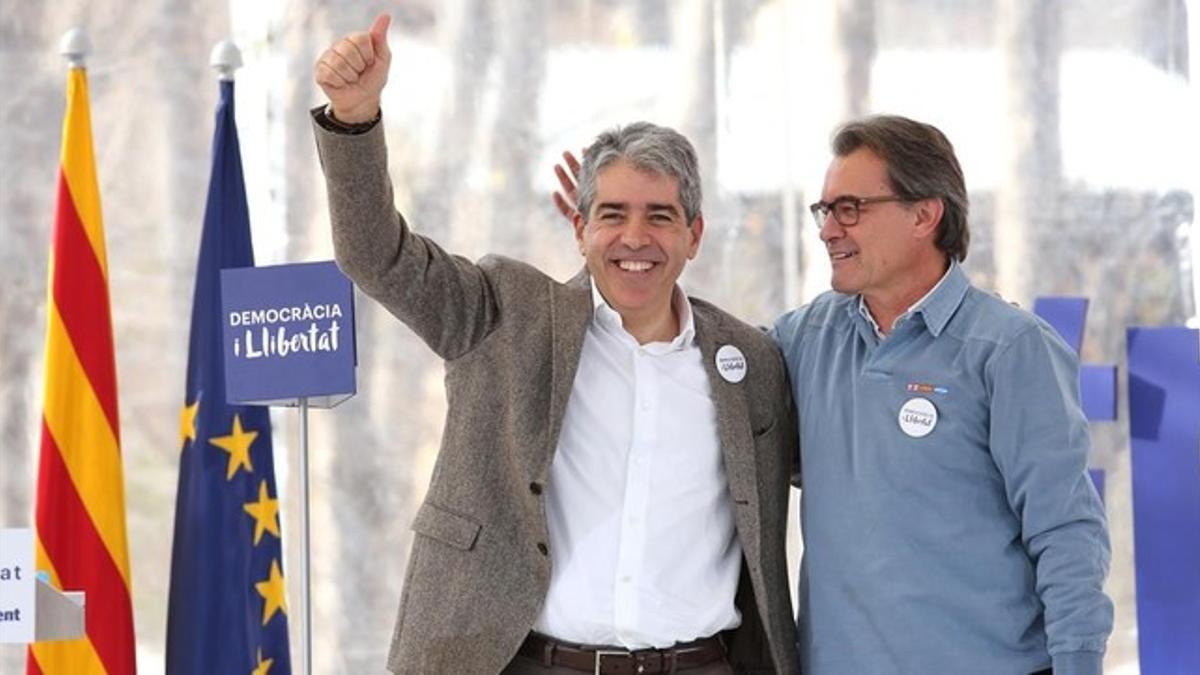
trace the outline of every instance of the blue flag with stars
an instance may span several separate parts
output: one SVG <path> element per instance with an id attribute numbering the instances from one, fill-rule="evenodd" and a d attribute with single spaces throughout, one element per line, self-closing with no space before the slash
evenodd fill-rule
<path id="1" fill-rule="evenodd" d="M 166 672 L 172 675 L 278 675 L 290 673 L 282 550 L 268 408 L 226 404 L 221 342 L 220 269 L 254 266 L 247 202 L 234 115 L 234 83 L 221 81 L 213 144 L 213 159 L 194 290 L 185 399 L 180 418 L 180 470 L 176 504 L 166 644 Z"/>

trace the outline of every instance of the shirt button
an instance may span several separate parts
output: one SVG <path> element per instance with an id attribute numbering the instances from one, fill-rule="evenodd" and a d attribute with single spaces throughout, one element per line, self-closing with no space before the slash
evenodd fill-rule
<path id="1" fill-rule="evenodd" d="M 539 552 L 544 556 L 548 555 L 548 546 L 543 542 L 538 542 L 536 547 Z"/>
<path id="2" fill-rule="evenodd" d="M 627 583 L 631 582 L 631 576 L 627 575 L 621 578 L 622 583 Z"/>
<path id="3" fill-rule="evenodd" d="M 534 495 L 542 495 L 542 485 L 538 482 L 530 482 L 529 488 L 530 492 Z"/>

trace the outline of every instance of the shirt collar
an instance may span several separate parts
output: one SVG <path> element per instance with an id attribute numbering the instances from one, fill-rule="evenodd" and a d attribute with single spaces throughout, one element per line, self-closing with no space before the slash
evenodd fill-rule
<path id="1" fill-rule="evenodd" d="M 924 296 L 915 302 L 893 322 L 893 330 L 904 318 L 920 312 L 932 336 L 938 337 L 959 305 L 966 292 L 969 283 L 958 262 L 952 260 L 946 273 Z M 863 316 L 880 340 L 884 339 L 885 335 L 867 308 L 864 297 L 860 293 L 856 307 L 858 312 Z"/>
<path id="2" fill-rule="evenodd" d="M 957 261 L 951 261 L 950 267 L 939 283 L 913 307 L 921 313 L 928 328 L 934 337 L 938 337 L 960 305 L 969 287 L 969 280 Z"/>
<path id="3" fill-rule="evenodd" d="M 695 339 L 695 327 L 693 314 L 690 301 L 677 284 L 673 287 L 672 298 L 672 305 L 679 318 L 680 332 L 668 343 L 658 343 L 667 345 L 671 349 L 680 349 L 690 347 Z M 593 305 L 593 317 L 602 327 L 619 330 L 622 334 L 629 335 L 624 328 L 623 320 L 619 313 L 610 306 L 599 291 L 593 279 L 590 285 Z"/>

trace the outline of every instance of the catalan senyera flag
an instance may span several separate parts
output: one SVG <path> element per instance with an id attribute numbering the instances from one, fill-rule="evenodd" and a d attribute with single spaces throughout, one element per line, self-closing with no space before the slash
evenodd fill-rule
<path id="1" fill-rule="evenodd" d="M 69 69 L 56 207 L 50 256 L 43 409 L 36 505 L 36 563 L 57 589 L 85 592 L 85 639 L 35 643 L 30 648 L 26 671 L 31 674 L 62 675 L 125 674 L 135 672 L 135 650 L 112 325 L 108 289 L 108 269 L 93 150 L 86 73 L 80 66 Z"/>
<path id="2" fill-rule="evenodd" d="M 270 418 L 266 407 L 227 404 L 225 396 L 219 270 L 255 265 L 234 110 L 234 82 L 222 81 L 216 115 L 212 167 L 193 296 L 186 391 L 180 419 L 180 470 L 176 504 L 167 629 L 166 672 L 172 675 L 242 674 L 247 675 L 287 675 L 290 665 L 278 498 L 274 473 Z"/>

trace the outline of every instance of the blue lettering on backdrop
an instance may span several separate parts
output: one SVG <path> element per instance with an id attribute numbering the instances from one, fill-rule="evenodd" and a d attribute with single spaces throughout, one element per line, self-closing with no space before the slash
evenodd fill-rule
<path id="1" fill-rule="evenodd" d="M 1089 421 L 1115 421 L 1117 417 L 1117 374 L 1115 365 L 1080 365 L 1080 392 L 1082 409 Z M 1081 351 L 1089 299 L 1080 297 L 1040 297 L 1035 300 L 1033 312 L 1051 325 L 1078 356 Z M 1104 473 L 1102 469 L 1092 468 L 1089 473 L 1100 496 L 1104 499 Z"/>
<path id="2" fill-rule="evenodd" d="M 1093 365 L 1081 364 L 1080 389 L 1082 407 L 1089 421 L 1115 421 L 1117 417 L 1116 385 L 1117 379 L 1116 366 L 1111 364 Z M 1035 300 L 1033 312 L 1051 325 L 1077 354 L 1081 354 L 1081 349 L 1089 299 L 1080 297 L 1042 297 Z"/>
<path id="3" fill-rule="evenodd" d="M 1053 296 L 1035 298 L 1033 312 L 1052 326 L 1069 346 L 1079 355 L 1081 351 L 1089 299 L 1082 297 L 1066 297 Z"/>
<path id="4" fill-rule="evenodd" d="M 1180 327 L 1128 328 L 1127 339 L 1134 529 L 1140 670 L 1144 673 L 1200 673 L 1200 563 L 1200 348 L 1200 332 Z"/>
<path id="5" fill-rule="evenodd" d="M 1102 500 L 1103 501 L 1105 497 L 1105 474 L 1103 470 L 1094 468 L 1089 468 L 1088 473 Z"/>

